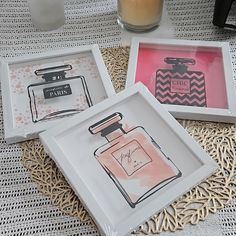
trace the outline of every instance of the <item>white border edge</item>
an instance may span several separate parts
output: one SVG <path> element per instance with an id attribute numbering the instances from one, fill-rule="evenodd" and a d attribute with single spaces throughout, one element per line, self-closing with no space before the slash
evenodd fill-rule
<path id="1" fill-rule="evenodd" d="M 182 119 L 201 120 L 205 121 L 222 122 L 236 123 L 236 93 L 234 89 L 233 79 L 233 75 L 232 70 L 230 71 L 226 69 L 229 65 L 232 69 L 232 64 L 229 52 L 229 43 L 227 42 L 210 41 L 192 40 L 170 39 L 151 38 L 139 37 L 133 37 L 131 42 L 130 55 L 128 65 L 127 78 L 125 88 L 132 86 L 135 82 L 136 71 L 139 47 L 140 43 L 147 44 L 159 45 L 157 44 L 174 45 L 208 47 L 217 47 L 222 49 L 222 53 L 224 70 L 226 91 L 228 103 L 228 109 L 208 108 L 195 107 L 191 106 L 186 106 L 167 104 L 162 104 L 175 118 Z"/>
<path id="2" fill-rule="evenodd" d="M 39 124 L 32 129 L 31 127 L 14 128 L 13 120 L 12 105 L 11 95 L 10 90 L 11 92 L 9 81 L 9 65 L 17 63 L 22 63 L 26 62 L 30 60 L 38 60 L 69 55 L 74 55 L 80 53 L 87 52 L 91 52 L 97 66 L 98 71 L 102 82 L 104 87 L 105 92 L 108 98 L 114 95 L 115 91 L 110 77 L 104 62 L 99 48 L 97 44 L 88 45 L 75 47 L 66 49 L 54 50 L 48 52 L 44 52 L 32 55 L 27 55 L 1 60 L 1 77 L 2 97 L 3 101 L 2 106 L 3 106 L 4 128 L 4 138 L 7 144 L 11 144 L 31 139 L 38 138 L 38 134 L 46 129 L 50 128 L 50 127 L 60 123 L 60 120 L 55 120 L 48 123 L 43 123 Z M 62 120 L 67 119 L 66 117 Z"/>

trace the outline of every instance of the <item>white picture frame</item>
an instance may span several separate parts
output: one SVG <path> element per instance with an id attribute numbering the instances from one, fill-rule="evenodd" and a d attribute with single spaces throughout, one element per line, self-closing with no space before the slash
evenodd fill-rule
<path id="1" fill-rule="evenodd" d="M 58 123 L 62 119 L 67 119 L 67 116 L 60 116 L 54 119 L 43 119 L 47 116 L 47 112 L 51 114 L 56 114 L 55 110 L 56 108 L 60 110 L 60 106 L 62 106 L 70 108 L 72 103 L 78 111 L 78 106 L 82 106 L 81 111 L 115 94 L 113 86 L 100 52 L 98 45 L 89 45 L 59 50 L 49 51 L 49 52 L 1 60 L 1 83 L 3 103 L 4 132 L 6 142 L 10 144 L 35 138 L 37 138 L 39 133 Z M 63 85 L 51 87 L 51 89 L 39 91 L 44 85 L 38 85 L 46 82 L 48 78 L 42 76 L 47 72 L 49 67 L 53 73 L 61 66 L 63 67 L 65 75 L 57 75 L 51 73 L 50 84 L 53 84 L 54 79 L 63 76 L 70 81 L 66 86 L 70 86 L 70 96 L 51 97 L 54 99 L 46 99 L 50 92 L 60 89 L 64 90 Z M 72 95 L 73 97 L 73 103 L 67 99 Z M 79 87 L 83 88 L 83 96 L 81 91 L 77 91 Z M 42 102 L 42 98 L 44 101 L 43 105 L 38 105 Z M 60 99 L 60 102 L 53 102 Z M 40 121 L 40 116 L 44 117 Z M 34 94 L 38 92 L 38 96 Z M 41 106 L 41 110 L 37 108 Z M 72 80 L 71 78 L 77 78 Z"/>
<path id="2" fill-rule="evenodd" d="M 72 116 L 68 122 L 64 121 L 48 130 L 39 134 L 40 139 L 46 151 L 55 162 L 96 223 L 102 234 L 107 235 L 128 235 L 136 228 L 151 216 L 170 204 L 177 198 L 209 176 L 217 169 L 217 165 L 174 118 L 161 105 L 142 84 L 138 83 L 78 115 Z M 141 166 L 133 165 L 131 169 L 121 163 L 117 157 L 117 150 L 122 149 L 131 143 L 127 138 L 135 130 L 139 133 L 143 126 L 149 135 L 152 145 L 157 144 L 155 147 L 159 154 L 150 154 L 152 149 L 142 142 L 137 136 L 134 140 L 141 143 L 141 150 L 135 148 L 128 152 L 133 154 L 135 149 L 139 151 L 144 150 L 153 159 L 148 162 L 144 153 L 133 158 L 131 162 L 142 159 Z M 140 173 L 151 173 L 151 179 L 158 179 L 157 173 L 166 173 L 169 171 L 162 166 L 162 161 L 158 161 L 158 166 L 153 166 L 161 153 L 165 153 L 165 163 L 168 162 L 168 167 L 175 171 L 171 178 L 166 176 L 158 180 L 158 189 L 153 188 L 151 182 L 145 194 L 146 198 L 138 198 L 143 200 L 134 202 L 135 195 L 129 194 L 129 189 L 139 195 L 140 185 L 135 184 L 135 180 L 143 181 L 147 176 L 141 177 Z M 120 114 L 123 115 L 122 127 L 126 130 L 124 136 L 109 136 L 115 129 L 110 120 L 115 119 L 120 122 Z M 107 166 L 102 158 L 110 156 L 112 152 L 114 165 Z M 123 175 L 128 176 L 131 184 L 126 186 L 121 181 Z M 122 170 L 122 174 L 118 171 L 110 170 L 118 166 Z M 120 145 L 123 141 L 123 144 L 116 149 L 116 145 Z M 150 171 L 150 167 L 154 168 L 154 172 Z M 106 149 L 107 141 L 110 147 Z M 156 191 L 150 192 L 151 187 Z M 123 131 L 119 125 L 119 131 Z M 101 132 L 102 137 L 97 133 Z M 110 154 L 105 154 L 108 150 Z M 114 148 L 113 152 L 110 148 Z"/>
<path id="3" fill-rule="evenodd" d="M 149 89 L 152 93 L 175 118 L 184 119 L 236 123 L 236 98 L 234 86 L 232 65 L 231 62 L 229 44 L 226 42 L 222 42 L 191 40 L 165 39 L 152 38 L 134 37 L 132 40 L 127 74 L 126 87 L 128 87 L 139 81 L 143 82 Z M 173 58 L 192 58 L 189 60 L 194 60 L 194 65 L 190 65 L 189 72 L 195 72 L 202 75 L 204 81 L 204 85 L 199 85 L 197 93 L 197 99 L 195 96 L 196 88 L 191 91 L 191 87 L 177 86 L 178 87 L 171 86 L 175 83 L 173 73 L 169 79 L 167 75 L 171 71 L 170 64 L 174 63 Z M 192 86 L 194 79 L 189 82 L 188 86 Z M 199 84 L 202 81 L 198 80 Z M 189 98 L 191 100 L 184 100 Z M 196 105 L 196 98 L 198 103 Z"/>

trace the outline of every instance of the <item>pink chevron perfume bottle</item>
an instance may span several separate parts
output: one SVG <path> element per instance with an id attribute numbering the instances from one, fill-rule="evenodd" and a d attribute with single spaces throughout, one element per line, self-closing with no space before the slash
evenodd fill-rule
<path id="1" fill-rule="evenodd" d="M 89 130 L 91 134 L 101 133 L 101 136 L 106 138 L 107 142 L 103 145 L 95 150 L 94 154 L 101 166 L 116 186 L 125 199 L 132 208 L 157 191 L 176 179 L 182 176 L 181 172 L 172 161 L 170 158 L 165 155 L 159 145 L 154 140 L 145 130 L 141 125 L 128 130 L 124 130 L 121 123 L 118 122 L 123 118 L 122 113 L 116 112 L 89 127 Z"/>
<path id="2" fill-rule="evenodd" d="M 195 65 L 195 60 L 188 58 L 174 58 L 168 57 L 163 60 L 168 64 L 172 64 L 172 69 L 161 69 L 157 70 L 156 75 L 155 92 L 155 96 L 161 103 L 166 104 L 184 105 L 189 106 L 193 106 L 206 107 L 207 105 L 205 85 L 205 80 L 203 72 L 199 71 L 188 71 L 188 65 Z"/>
<path id="3" fill-rule="evenodd" d="M 51 67 L 38 70 L 35 71 L 35 74 L 42 77 L 42 81 L 37 83 L 31 84 L 27 87 L 30 108 L 32 120 L 32 122 L 36 123 L 40 121 L 43 121 L 71 115 L 78 113 L 86 109 L 92 105 L 92 103 L 88 89 L 85 78 L 81 75 L 70 77 L 66 77 L 66 71 L 72 69 L 72 65 L 63 65 L 61 66 Z"/>

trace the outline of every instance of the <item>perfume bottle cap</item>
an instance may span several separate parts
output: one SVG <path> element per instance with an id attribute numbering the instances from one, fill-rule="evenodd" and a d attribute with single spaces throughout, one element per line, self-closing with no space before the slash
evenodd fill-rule
<path id="1" fill-rule="evenodd" d="M 195 65 L 195 60 L 190 58 L 176 58 L 168 57 L 163 60 L 168 64 L 172 64 L 173 66 L 173 70 L 177 72 L 182 73 L 186 72 L 188 68 L 188 65 Z"/>
<path id="2" fill-rule="evenodd" d="M 122 124 L 118 123 L 122 118 L 122 114 L 118 112 L 116 112 L 109 116 L 90 126 L 89 128 L 89 132 L 93 134 L 96 134 L 100 132 L 102 136 L 105 136 L 111 132 L 115 131 L 114 130 L 122 128 Z"/>
<path id="3" fill-rule="evenodd" d="M 72 69 L 72 66 L 68 64 L 66 65 L 58 66 L 54 67 L 50 67 L 41 69 L 35 71 L 35 74 L 38 76 L 42 76 L 43 80 L 44 78 L 46 82 L 49 82 L 58 80 L 65 79 L 66 72 L 64 72 Z"/>

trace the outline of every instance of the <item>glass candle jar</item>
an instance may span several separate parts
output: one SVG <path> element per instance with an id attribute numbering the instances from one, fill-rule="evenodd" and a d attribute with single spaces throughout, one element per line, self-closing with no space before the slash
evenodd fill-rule
<path id="1" fill-rule="evenodd" d="M 31 18 L 34 25 L 41 30 L 47 31 L 56 29 L 60 27 L 65 23 L 64 4 L 64 0 L 28 0 L 29 9 L 31 14 Z"/>
<path id="2" fill-rule="evenodd" d="M 165 0 L 117 0 L 118 6 L 118 23 L 122 26 L 120 27 L 125 28 L 132 31 L 142 32 L 143 31 L 148 31 L 154 29 L 159 26 L 161 18 L 163 6 L 163 1 Z"/>

